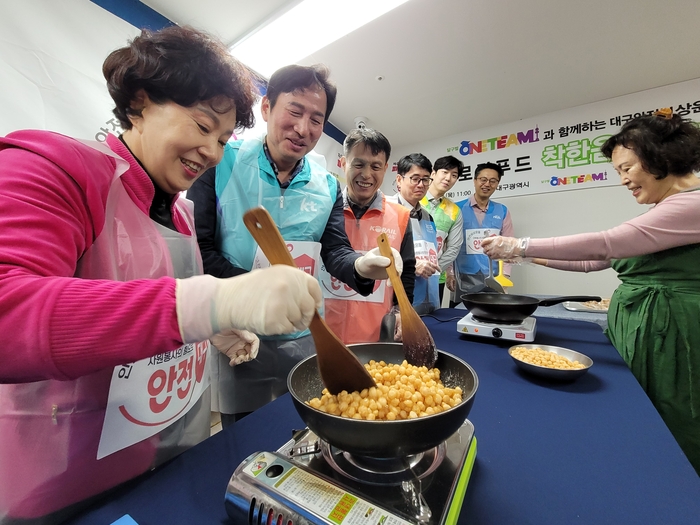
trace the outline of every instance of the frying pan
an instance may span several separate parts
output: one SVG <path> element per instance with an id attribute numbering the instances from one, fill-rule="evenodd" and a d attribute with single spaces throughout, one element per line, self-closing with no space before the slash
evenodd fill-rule
<path id="1" fill-rule="evenodd" d="M 308 427 L 321 438 L 337 448 L 354 454 L 378 458 L 394 458 L 426 451 L 438 445 L 458 430 L 469 414 L 478 385 L 478 379 L 475 372 L 468 364 L 456 357 L 438 350 L 438 358 L 435 366 L 441 371 L 441 380 L 445 386 L 453 388 L 459 386 L 462 390 L 462 403 L 444 412 L 414 419 L 395 421 L 370 421 L 351 419 L 328 414 L 304 404 L 315 397 L 320 397 L 323 387 L 316 363 L 316 356 L 312 355 L 299 363 L 292 369 L 288 377 L 288 386 L 295 408 Z M 363 364 L 373 359 L 398 364 L 404 360 L 403 344 L 399 343 L 366 343 L 348 346 Z"/>
<path id="2" fill-rule="evenodd" d="M 533 297 L 517 295 L 497 294 L 465 294 L 461 296 L 462 302 L 473 316 L 481 320 L 506 323 L 522 321 L 533 313 L 540 306 L 550 306 L 568 301 L 582 302 L 591 301 L 600 301 L 600 297 L 592 296 L 567 296 L 544 299 L 540 300 Z"/>

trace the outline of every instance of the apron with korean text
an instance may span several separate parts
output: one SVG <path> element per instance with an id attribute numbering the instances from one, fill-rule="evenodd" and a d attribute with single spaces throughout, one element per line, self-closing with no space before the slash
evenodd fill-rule
<path id="1" fill-rule="evenodd" d="M 612 268 L 616 270 L 622 283 L 613 294 L 608 312 L 608 336 L 645 391 L 700 476 L 700 275 L 696 269 L 700 254 L 700 243 L 675 248 L 647 255 L 612 261 Z"/>
<path id="2" fill-rule="evenodd" d="M 456 289 L 453 295 L 455 302 L 459 302 L 461 295 L 469 293 L 477 293 L 483 291 L 491 291 L 484 283 L 489 274 L 489 259 L 483 252 L 481 241 L 487 237 L 500 234 L 507 209 L 503 204 L 490 201 L 482 223 L 480 225 L 469 200 L 466 200 L 462 208 L 464 227 L 464 243 L 455 262 L 456 278 Z M 496 261 L 490 261 L 495 273 L 498 272 Z"/>
<path id="3" fill-rule="evenodd" d="M 379 341 L 380 329 L 382 319 L 391 309 L 393 301 L 393 290 L 388 280 L 376 280 L 373 292 L 368 296 L 364 297 L 344 283 L 331 276 L 324 268 L 322 274 L 322 289 L 324 296 L 325 320 L 333 332 L 346 344 Z M 409 221 L 409 211 L 401 205 L 390 203 L 382 196 L 382 209 L 369 209 L 358 221 L 350 209 L 345 208 L 345 228 L 353 249 L 363 254 L 377 246 L 377 237 L 382 233 L 386 233 L 392 247 L 400 252 L 401 244 Z"/>
<path id="4" fill-rule="evenodd" d="M 210 394 L 207 362 L 209 342 L 190 345 L 134 363 L 103 370 L 69 381 L 48 380 L 24 384 L 0 385 L 0 456 L 0 515 L 28 519 L 50 514 L 89 498 L 143 473 L 208 437 L 210 430 Z M 119 177 L 129 165 L 104 145 L 86 144 L 117 159 L 117 168 L 107 201 L 103 231 L 78 262 L 75 277 L 124 281 L 168 276 L 181 278 L 201 273 L 201 262 L 195 236 L 180 234 L 154 222 L 130 199 Z M 194 233 L 191 203 L 181 198 L 174 204 Z"/>
<path id="5" fill-rule="evenodd" d="M 266 266 L 267 261 L 243 223 L 242 216 L 247 210 L 260 205 L 269 212 L 292 253 L 298 266 L 317 277 L 321 274 L 320 242 L 335 201 L 336 182 L 331 188 L 326 170 L 308 158 L 303 159 L 306 164 L 286 189 L 281 188 L 272 170 L 266 171 L 259 166 L 269 164 L 264 152 L 262 138 L 250 138 L 234 144 L 238 147 L 235 155 L 227 155 L 217 168 L 216 187 L 218 209 L 217 242 L 223 255 L 235 266 L 248 270 Z M 229 358 L 222 354 L 212 360 L 212 410 L 228 414 L 250 412 L 287 392 L 286 382 L 288 373 L 296 363 L 316 352 L 309 330 L 283 336 L 262 337 L 257 359 L 233 367 L 229 366 Z"/>
<path id="6" fill-rule="evenodd" d="M 413 236 L 416 262 L 423 260 L 428 260 L 437 265 L 438 261 L 437 248 L 437 239 L 435 225 L 432 221 L 426 220 L 420 220 L 411 218 L 411 222 L 413 230 Z M 427 278 L 416 276 L 414 291 L 414 298 L 413 305 L 416 312 L 420 315 L 430 313 L 440 307 L 439 298 L 439 279 L 440 273 L 436 273 Z"/>

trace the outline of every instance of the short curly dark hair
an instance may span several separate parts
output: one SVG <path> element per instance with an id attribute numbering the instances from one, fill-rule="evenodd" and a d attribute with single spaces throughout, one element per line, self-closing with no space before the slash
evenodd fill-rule
<path id="1" fill-rule="evenodd" d="M 103 63 L 103 72 L 109 92 L 116 105 L 113 112 L 125 130 L 131 129 L 132 125 L 129 117 L 139 114 L 130 106 L 142 88 L 153 102 L 160 104 L 171 101 L 185 107 L 190 107 L 201 101 L 216 101 L 214 110 L 223 114 L 235 106 L 236 114 L 236 129 L 249 128 L 254 125 L 253 105 L 258 96 L 249 70 L 231 55 L 222 43 L 205 33 L 189 27 L 171 26 L 155 32 L 144 30 L 125 47 L 113 51 Z"/>
<path id="2" fill-rule="evenodd" d="M 700 128 L 696 123 L 677 114 L 673 115 L 669 118 L 657 114 L 640 116 L 626 123 L 619 132 L 608 139 L 601 147 L 601 152 L 610 160 L 616 146 L 622 146 L 633 151 L 640 160 L 643 168 L 657 179 L 662 179 L 670 175 L 683 176 L 700 170 Z"/>

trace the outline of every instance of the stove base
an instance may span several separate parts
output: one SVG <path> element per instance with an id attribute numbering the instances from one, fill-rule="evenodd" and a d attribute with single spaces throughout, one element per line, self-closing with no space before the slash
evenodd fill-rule
<path id="1" fill-rule="evenodd" d="M 429 476 L 397 484 L 366 483 L 350 479 L 335 471 L 327 462 L 316 445 L 318 438 L 309 430 L 302 431 L 276 452 L 259 452 L 248 457 L 236 470 L 230 480 L 225 498 L 226 511 L 235 523 L 255 523 L 286 524 L 290 521 L 296 525 L 322 524 L 327 525 L 350 522 L 360 525 L 374 525 L 381 522 L 390 525 L 454 525 L 457 521 L 476 455 L 476 441 L 472 424 L 466 419 L 460 429 L 444 443 L 444 458 Z"/>
<path id="2" fill-rule="evenodd" d="M 495 339 L 501 339 L 519 342 L 533 342 L 536 334 L 536 319 L 533 317 L 528 317 L 520 323 L 516 324 L 510 324 L 488 323 L 475 319 L 470 312 L 463 318 L 457 322 L 457 331 L 462 334 L 479 337 Z"/>

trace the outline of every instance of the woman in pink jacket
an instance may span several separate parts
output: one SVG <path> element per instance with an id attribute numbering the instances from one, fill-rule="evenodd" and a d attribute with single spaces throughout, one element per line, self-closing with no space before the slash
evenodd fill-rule
<path id="1" fill-rule="evenodd" d="M 180 196 L 205 170 L 217 164 L 235 128 L 252 126 L 253 85 L 247 71 L 220 43 L 193 29 L 173 27 L 154 33 L 145 32 L 107 58 L 102 68 L 124 133 L 118 137 L 109 135 L 105 144 L 87 143 L 46 131 L 18 131 L 0 139 L 0 425 L 0 522 L 57 522 L 107 490 L 150 469 L 206 437 L 209 431 L 209 385 L 207 360 L 210 338 L 234 363 L 254 356 L 258 334 L 286 333 L 306 328 L 322 296 L 316 281 L 297 269 L 277 266 L 227 280 L 202 275 L 190 203 Z"/>
<path id="2" fill-rule="evenodd" d="M 654 205 L 646 213 L 607 231 L 544 239 L 521 239 L 494 237 L 482 242 L 485 253 L 493 258 L 534 257 L 536 263 L 563 270 L 594 271 L 611 267 L 617 271 L 621 283 L 612 296 L 608 312 L 608 336 L 645 390 L 695 469 L 700 475 L 700 274 L 697 270 L 697 262 L 700 257 L 700 179 L 694 174 L 700 170 L 700 126 L 666 109 L 632 120 L 602 146 L 601 151 L 610 159 L 621 180 L 639 204 Z"/>

